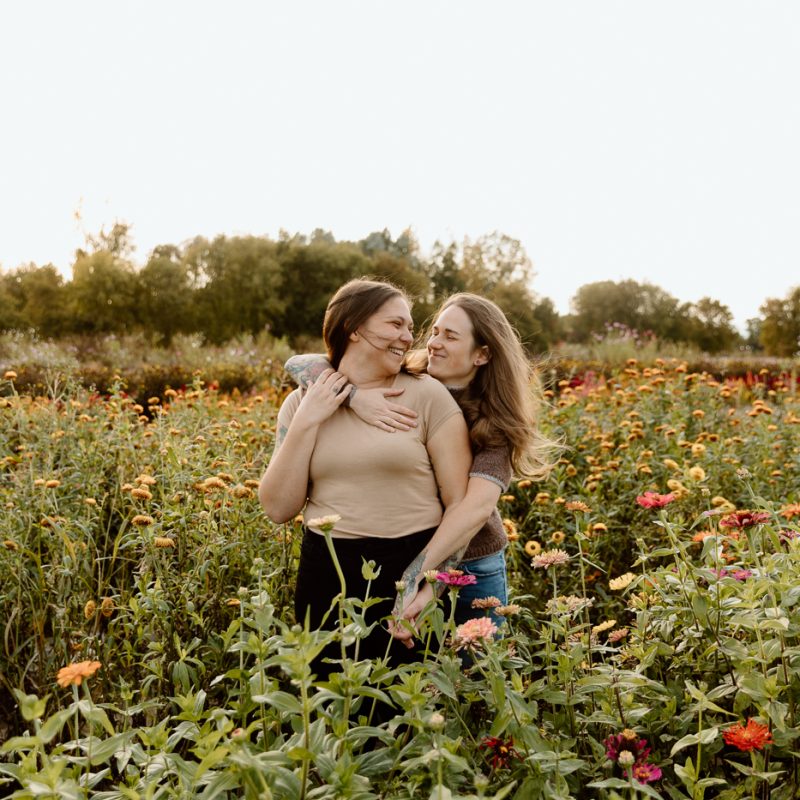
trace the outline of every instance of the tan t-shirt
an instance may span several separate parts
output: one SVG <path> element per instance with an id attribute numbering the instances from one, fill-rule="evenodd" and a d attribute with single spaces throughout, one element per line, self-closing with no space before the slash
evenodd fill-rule
<path id="1" fill-rule="evenodd" d="M 426 446 L 427 442 L 445 421 L 461 411 L 447 389 L 437 381 L 426 375 L 415 377 L 400 372 L 395 379 L 394 387 L 406 390 L 397 400 L 418 412 L 417 427 L 409 431 L 385 432 L 362 421 L 352 410 L 341 407 L 320 426 L 311 460 L 307 503 L 304 513 L 306 520 L 338 513 L 342 518 L 333 531 L 334 536 L 349 538 L 364 536 L 395 538 L 437 526 L 443 516 L 437 484 Z M 295 390 L 284 401 L 278 414 L 278 427 L 288 426 L 301 401 L 300 390 Z"/>

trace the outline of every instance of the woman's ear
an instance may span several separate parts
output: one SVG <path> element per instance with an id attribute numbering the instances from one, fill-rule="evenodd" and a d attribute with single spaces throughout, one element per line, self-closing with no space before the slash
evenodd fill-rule
<path id="1" fill-rule="evenodd" d="M 478 349 L 476 356 L 473 361 L 474 366 L 481 366 L 486 364 L 490 360 L 491 356 L 488 346 L 483 346 Z"/>
<path id="2" fill-rule="evenodd" d="M 349 340 L 353 342 L 358 341 L 359 336 L 358 331 L 354 331 L 348 336 Z"/>

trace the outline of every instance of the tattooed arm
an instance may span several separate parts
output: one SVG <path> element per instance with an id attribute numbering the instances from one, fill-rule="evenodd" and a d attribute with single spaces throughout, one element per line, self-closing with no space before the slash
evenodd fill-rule
<path id="1" fill-rule="evenodd" d="M 496 506 L 502 489 L 499 484 L 485 478 L 470 477 L 466 495 L 459 503 L 448 508 L 438 528 L 428 544 L 410 563 L 401 577 L 403 588 L 396 599 L 393 616 L 409 619 L 415 618 L 434 595 L 428 584 L 419 587 L 425 573 L 430 570 L 442 571 L 458 565 L 472 538 L 483 526 Z M 402 626 L 394 626 L 392 632 L 395 637 L 402 640 L 409 640 L 413 634 Z"/>
<path id="2" fill-rule="evenodd" d="M 284 368 L 298 385 L 303 388 L 318 378 L 323 371 L 331 369 L 331 365 L 324 354 L 303 354 L 293 356 L 285 362 Z"/>
<path id="3" fill-rule="evenodd" d="M 403 393 L 404 389 L 385 388 L 359 389 L 352 385 L 343 404 L 352 409 L 359 418 L 371 425 L 387 432 L 406 431 L 417 426 L 417 412 L 398 403 L 391 402 L 388 398 L 398 396 Z M 284 368 L 302 389 L 310 382 L 316 380 L 323 371 L 332 367 L 325 356 L 320 354 L 294 355 L 284 363 Z"/>

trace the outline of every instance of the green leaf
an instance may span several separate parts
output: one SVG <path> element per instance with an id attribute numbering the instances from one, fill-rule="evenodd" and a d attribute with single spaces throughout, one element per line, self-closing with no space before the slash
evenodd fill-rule
<path id="1" fill-rule="evenodd" d="M 719 734 L 719 727 L 714 727 L 702 730 L 699 734 L 689 734 L 683 737 L 674 744 L 670 752 L 670 757 L 672 757 L 678 752 L 686 747 L 698 744 L 704 745 L 709 744 L 715 740 Z"/>
<path id="2" fill-rule="evenodd" d="M 34 693 L 29 695 L 17 689 L 12 689 L 16 697 L 23 717 L 26 721 L 30 721 L 41 718 L 45 712 L 49 694 L 40 700 Z"/>

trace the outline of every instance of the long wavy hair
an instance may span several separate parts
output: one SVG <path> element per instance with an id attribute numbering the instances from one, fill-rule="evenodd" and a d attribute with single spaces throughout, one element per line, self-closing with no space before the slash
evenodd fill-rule
<path id="1" fill-rule="evenodd" d="M 395 297 L 402 297 L 411 308 L 411 302 L 403 290 L 388 282 L 363 279 L 352 280 L 340 287 L 333 296 L 327 306 L 323 323 L 323 337 L 327 350 L 328 359 L 334 369 L 338 369 L 339 364 L 347 348 L 350 335 L 354 332 L 371 316 L 375 313 L 389 300 Z"/>
<path id="2" fill-rule="evenodd" d="M 540 383 L 531 363 L 525 353 L 518 335 L 500 308 L 491 301 L 472 293 L 458 293 L 447 298 L 434 316 L 434 320 L 447 308 L 458 305 L 470 319 L 475 347 L 487 347 L 489 358 L 487 363 L 480 366 L 470 385 L 454 395 L 466 418 L 473 450 L 506 444 L 509 448 L 515 475 L 543 479 L 552 468 L 555 454 L 563 448 L 540 433 L 538 422 L 540 409 L 544 402 Z"/>

